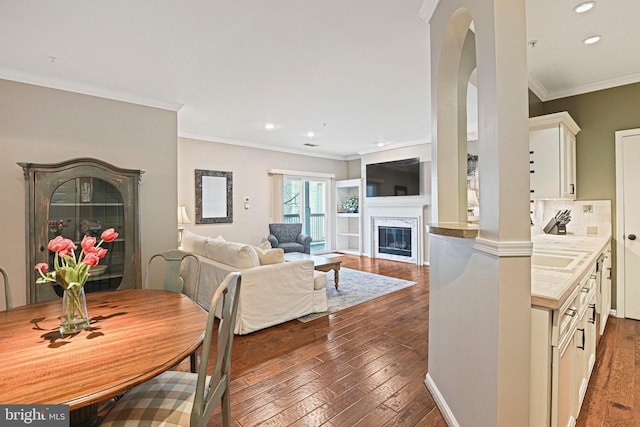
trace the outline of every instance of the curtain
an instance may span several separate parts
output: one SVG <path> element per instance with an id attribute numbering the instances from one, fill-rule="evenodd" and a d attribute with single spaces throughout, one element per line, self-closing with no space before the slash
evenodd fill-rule
<path id="1" fill-rule="evenodd" d="M 271 217 L 270 223 L 280 223 L 284 222 L 284 211 L 283 188 L 283 179 L 284 175 L 276 173 L 271 173 L 271 199 L 272 205 L 270 219 Z"/>

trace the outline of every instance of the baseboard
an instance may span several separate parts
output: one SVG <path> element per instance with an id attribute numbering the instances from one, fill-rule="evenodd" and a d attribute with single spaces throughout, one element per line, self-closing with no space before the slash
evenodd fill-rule
<path id="1" fill-rule="evenodd" d="M 612 317 L 617 317 L 617 313 L 616 309 L 611 309 L 609 313 L 609 315 L 614 316 Z"/>
<path id="2" fill-rule="evenodd" d="M 440 392 L 437 386 L 428 372 L 427 373 L 424 382 L 428 389 L 432 395 L 436 404 L 441 412 L 448 426 L 453 427 L 460 427 L 460 426 L 448 405 L 446 401 Z"/>

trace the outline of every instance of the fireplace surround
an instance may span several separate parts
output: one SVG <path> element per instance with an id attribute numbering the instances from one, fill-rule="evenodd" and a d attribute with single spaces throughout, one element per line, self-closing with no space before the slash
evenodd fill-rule
<path id="1" fill-rule="evenodd" d="M 419 260 L 421 255 L 420 246 L 421 241 L 418 228 L 419 218 L 413 217 L 384 217 L 372 217 L 372 256 L 375 258 L 381 258 L 420 264 Z"/>

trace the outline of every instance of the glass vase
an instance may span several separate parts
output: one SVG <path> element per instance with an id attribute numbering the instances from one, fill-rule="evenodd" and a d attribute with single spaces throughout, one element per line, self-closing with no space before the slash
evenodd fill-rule
<path id="1" fill-rule="evenodd" d="M 64 291 L 62 302 L 62 313 L 60 326 L 59 329 L 62 336 L 76 333 L 89 327 L 89 321 L 84 288 L 82 287 L 73 287 Z"/>

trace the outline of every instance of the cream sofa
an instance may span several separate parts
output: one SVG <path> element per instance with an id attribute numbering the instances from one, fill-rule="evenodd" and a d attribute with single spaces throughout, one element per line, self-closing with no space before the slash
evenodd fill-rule
<path id="1" fill-rule="evenodd" d="M 245 334 L 298 318 L 310 313 L 328 310 L 326 289 L 327 281 L 326 274 L 314 271 L 313 260 L 305 260 L 284 262 L 282 249 L 271 249 L 267 241 L 260 247 L 234 242 L 227 242 L 220 236 L 214 239 L 194 234 L 184 230 L 182 238 L 182 249 L 198 256 L 201 264 L 201 271 L 198 303 L 207 308 L 215 290 L 228 273 L 236 271 L 241 272 L 241 288 L 235 330 L 235 334 Z M 185 287 L 194 282 L 193 277 L 195 269 L 188 263 L 182 274 L 185 279 Z"/>

